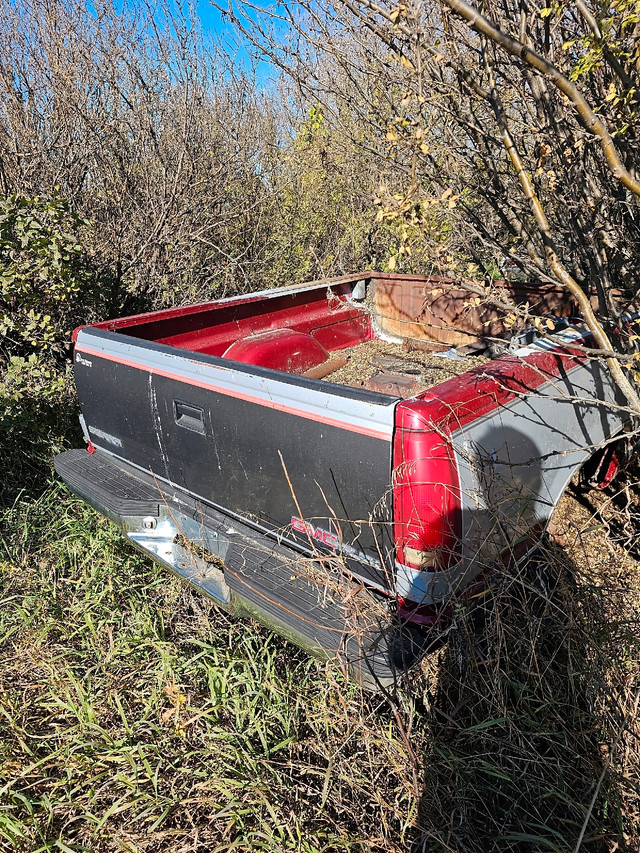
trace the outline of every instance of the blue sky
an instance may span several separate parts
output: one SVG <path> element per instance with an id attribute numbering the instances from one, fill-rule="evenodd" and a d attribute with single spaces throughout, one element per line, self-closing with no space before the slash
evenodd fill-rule
<path id="1" fill-rule="evenodd" d="M 196 9 L 204 30 L 216 34 L 223 34 L 227 29 L 227 25 L 222 20 L 220 13 L 211 4 L 208 0 L 199 0 L 196 4 Z"/>
<path id="2" fill-rule="evenodd" d="M 193 0 L 204 33 L 221 40 L 228 52 L 232 53 L 238 63 L 250 69 L 252 65 L 248 50 L 243 45 L 242 36 L 236 36 L 231 26 L 221 13 L 207 0 Z M 281 0 L 249 0 L 249 5 L 257 9 L 274 12 L 276 16 L 270 23 L 275 35 L 280 35 L 284 44 L 289 35 L 286 10 L 296 7 L 296 2 L 281 2 Z M 257 81 L 260 85 L 267 85 L 280 75 L 280 69 L 266 60 L 260 60 L 255 69 Z M 234 7 L 234 0 L 218 0 L 221 5 Z M 248 9 L 244 22 L 246 26 L 249 16 L 256 17 L 256 13 Z M 270 29 L 265 15 L 265 26 Z M 174 2 L 184 2 L 184 0 L 174 0 Z"/>
<path id="3" fill-rule="evenodd" d="M 220 12 L 207 0 L 196 0 L 196 10 L 205 33 L 218 37 L 231 49 L 239 62 L 250 66 L 249 54 L 238 41 L 230 25 L 224 19 Z M 268 77 L 274 70 L 270 63 L 260 62 L 256 70 L 260 79 Z M 265 8 L 278 6 L 268 0 L 252 0 L 254 6 Z"/>

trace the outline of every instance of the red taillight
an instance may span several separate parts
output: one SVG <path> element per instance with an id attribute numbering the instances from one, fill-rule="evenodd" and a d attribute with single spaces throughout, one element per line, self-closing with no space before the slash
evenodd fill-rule
<path id="1" fill-rule="evenodd" d="M 583 469 L 583 476 L 591 487 L 603 490 L 612 483 L 619 472 L 623 456 L 624 444 L 619 442 L 608 446 L 602 450 L 597 452 L 585 465 Z"/>
<path id="2" fill-rule="evenodd" d="M 394 515 L 397 561 L 419 568 L 425 568 L 429 558 L 417 555 L 433 552 L 432 568 L 444 569 L 458 560 L 461 530 L 461 508 L 459 475 L 448 431 L 431 423 L 423 413 L 429 407 L 419 401 L 400 404 L 397 409 L 396 432 L 394 447 Z"/>
<path id="3" fill-rule="evenodd" d="M 394 505 L 394 530 L 398 576 L 398 593 L 402 598 L 419 604 L 430 605 L 443 599 L 443 592 L 457 573 L 456 569 L 460 560 L 461 516 L 460 486 L 457 466 L 447 426 L 434 425 L 427 415 L 430 405 L 421 401 L 407 401 L 397 406 L 394 458 L 393 497 Z"/>
<path id="4" fill-rule="evenodd" d="M 409 599 L 398 597 L 397 608 L 397 614 L 402 621 L 410 622 L 427 628 L 437 628 L 444 629 L 451 621 L 453 613 L 453 608 L 449 605 L 434 604 L 428 605 L 420 604 Z"/>

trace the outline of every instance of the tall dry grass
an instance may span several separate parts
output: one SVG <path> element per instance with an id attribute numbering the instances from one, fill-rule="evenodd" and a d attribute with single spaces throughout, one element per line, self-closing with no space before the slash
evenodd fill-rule
<path id="1" fill-rule="evenodd" d="M 610 496 L 565 498 L 555 522 L 564 544 L 549 544 L 523 566 L 494 574 L 485 592 L 457 609 L 441 650 L 429 656 L 401 689 L 386 696 L 363 694 L 336 666 L 315 661 L 260 626 L 230 618 L 131 551 L 109 523 L 51 482 L 38 499 L 18 499 L 3 512 L 0 630 L 1 783 L 0 836 L 5 850 L 142 851 L 170 850 L 429 851 L 635 851 L 640 839 L 638 757 L 638 567 L 616 538 L 621 511 Z"/>

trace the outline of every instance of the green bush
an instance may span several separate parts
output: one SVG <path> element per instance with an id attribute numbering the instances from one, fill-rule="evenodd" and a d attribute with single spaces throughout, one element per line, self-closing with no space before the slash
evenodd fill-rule
<path id="1" fill-rule="evenodd" d="M 12 357 L 28 357 L 31 353 L 59 351 L 63 341 L 67 340 L 76 316 L 76 306 L 80 297 L 89 289 L 91 271 L 81 240 L 88 223 L 72 211 L 64 199 L 25 198 L 13 195 L 0 199 L 0 333 L 4 338 L 3 349 L 6 362 Z"/>
<path id="2" fill-rule="evenodd" d="M 0 504 L 11 503 L 19 493 L 39 494 L 50 476 L 50 457 L 63 446 L 63 434 L 77 441 L 69 362 L 64 358 L 72 330 L 88 312 L 92 273 L 82 242 L 87 223 L 74 213 L 64 199 L 27 198 L 13 195 L 0 200 L 0 380 Z"/>

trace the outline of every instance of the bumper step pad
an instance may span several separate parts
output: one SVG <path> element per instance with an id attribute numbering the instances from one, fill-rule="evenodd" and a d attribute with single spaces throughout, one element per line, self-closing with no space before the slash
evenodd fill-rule
<path id="1" fill-rule="evenodd" d="M 71 490 L 121 526 L 133 545 L 214 599 L 232 613 L 252 616 L 315 655 L 338 658 L 365 687 L 375 689 L 392 685 L 428 650 L 430 642 L 415 629 L 395 621 L 386 600 L 374 596 L 343 573 L 340 561 L 319 554 L 312 558 L 189 495 L 185 492 L 100 451 L 72 450 L 55 457 L 55 469 Z"/>

